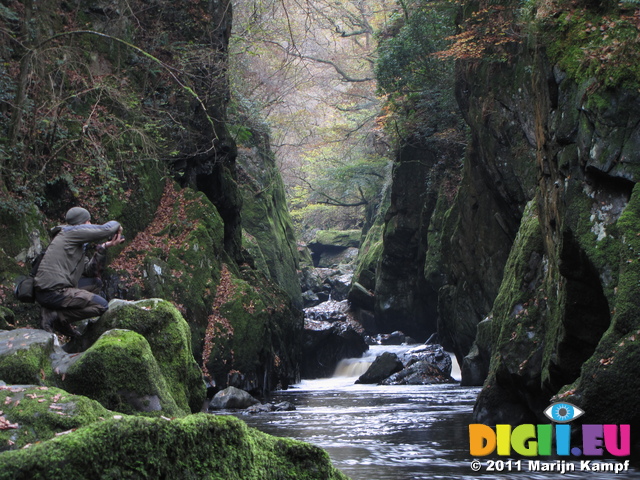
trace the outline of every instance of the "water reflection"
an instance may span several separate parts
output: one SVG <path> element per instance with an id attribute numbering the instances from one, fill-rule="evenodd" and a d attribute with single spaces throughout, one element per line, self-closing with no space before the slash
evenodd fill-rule
<path id="1" fill-rule="evenodd" d="M 354 385 L 355 378 L 342 376 L 329 379 L 307 380 L 290 390 L 274 394 L 273 402 L 288 401 L 296 404 L 297 410 L 290 412 L 277 412 L 254 415 L 239 415 L 247 424 L 272 435 L 290 437 L 312 443 L 328 451 L 334 465 L 354 480 L 477 479 L 538 479 L 551 480 L 557 478 L 599 480 L 613 477 L 620 479 L 640 478 L 638 470 L 614 475 L 610 473 L 580 472 L 563 474 L 543 472 L 529 472 L 524 461 L 521 472 L 486 472 L 486 465 L 481 472 L 473 472 L 470 467 L 472 459 L 468 453 L 468 426 L 471 421 L 472 408 L 479 389 L 462 387 L 456 384 L 420 386 L 388 386 Z"/>

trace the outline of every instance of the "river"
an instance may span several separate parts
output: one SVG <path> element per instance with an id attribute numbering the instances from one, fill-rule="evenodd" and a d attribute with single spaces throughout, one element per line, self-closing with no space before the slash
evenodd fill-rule
<path id="1" fill-rule="evenodd" d="M 640 471 L 633 470 L 616 474 L 579 471 L 582 463 L 574 458 L 565 463 L 575 465 L 576 471 L 563 474 L 531 470 L 528 460 L 513 458 L 511 463 L 500 463 L 495 460 L 508 461 L 509 458 L 482 459 L 482 469 L 475 473 L 470 466 L 474 459 L 469 456 L 468 424 L 472 423 L 472 408 L 480 388 L 461 387 L 457 384 L 422 386 L 393 386 L 357 385 L 353 383 L 376 355 L 386 351 L 398 351 L 399 347 L 372 347 L 366 359 L 348 361 L 339 366 L 333 378 L 305 380 L 286 391 L 274 392 L 272 402 L 288 401 L 296 405 L 296 411 L 266 413 L 251 415 L 239 415 L 247 424 L 269 434 L 302 440 L 326 449 L 334 465 L 353 480 L 477 479 L 578 479 L 596 480 L 640 478 Z M 555 460 L 539 458 L 542 464 L 556 464 Z M 493 460 L 493 467 L 502 471 L 488 472 Z M 454 366 L 453 377 L 460 375 Z"/>

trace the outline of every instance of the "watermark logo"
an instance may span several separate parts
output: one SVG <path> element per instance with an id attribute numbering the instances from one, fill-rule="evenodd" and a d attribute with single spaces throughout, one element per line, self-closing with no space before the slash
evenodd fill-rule
<path id="1" fill-rule="evenodd" d="M 572 404 L 564 402 L 559 402 L 551 405 L 544 411 L 544 414 L 552 421 L 559 423 L 571 422 L 584 414 L 584 411 L 578 407 Z"/>
<path id="2" fill-rule="evenodd" d="M 546 408 L 543 413 L 554 423 L 550 424 L 522 424 L 514 427 L 508 424 L 499 424 L 493 427 L 482 424 L 469 424 L 469 444 L 470 454 L 474 457 L 483 457 L 494 454 L 508 457 L 515 453 L 523 457 L 545 457 L 554 455 L 558 457 L 603 457 L 607 455 L 618 458 L 631 455 L 631 439 L 630 424 L 585 424 L 581 426 L 581 439 L 572 441 L 572 426 L 568 423 L 586 414 L 580 407 L 567 402 L 557 402 Z M 563 459 L 552 462 L 528 461 L 529 471 L 575 471 L 576 465 Z M 579 466 L 581 471 L 603 467 L 616 473 L 628 470 L 629 462 L 593 464 L 591 460 L 582 460 Z M 487 464 L 487 470 L 495 469 L 496 465 L 508 465 L 510 470 L 514 467 L 518 470 L 524 465 L 523 461 L 501 461 L 489 460 Z M 472 468 L 475 472 L 482 468 L 482 463 L 476 460 L 472 464 Z M 559 468 L 544 469 L 547 464 L 554 465 Z"/>

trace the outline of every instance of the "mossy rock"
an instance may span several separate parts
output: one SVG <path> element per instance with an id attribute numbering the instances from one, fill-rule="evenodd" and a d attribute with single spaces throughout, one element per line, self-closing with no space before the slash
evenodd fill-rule
<path id="1" fill-rule="evenodd" d="M 640 297 L 637 292 L 640 285 L 640 207 L 640 187 L 636 184 L 630 201 L 616 224 L 621 237 L 619 280 L 617 284 L 613 317 L 609 328 L 602 337 L 591 358 L 583 365 L 580 377 L 572 384 L 563 388 L 560 398 L 577 404 L 589 414 L 589 421 L 595 423 L 629 423 L 637 427 L 640 423 L 640 399 L 637 394 L 640 388 L 640 383 L 636 374 L 640 366 Z"/>
<path id="2" fill-rule="evenodd" d="M 2 385 L 0 389 L 0 395 L 3 400 L 2 415 L 12 428 L 0 429 L 0 451 L 21 449 L 27 445 L 48 440 L 71 430 L 111 417 L 115 414 L 109 411 L 98 402 L 84 396 L 74 395 L 60 389 L 52 387 L 29 385 Z M 0 453 L 0 465 L 3 457 Z"/>
<path id="3" fill-rule="evenodd" d="M 256 261 L 256 267 L 287 292 L 297 307 L 302 308 L 301 294 L 296 274 L 299 265 L 296 239 L 291 218 L 287 206 L 284 185 L 280 174 L 270 153 L 264 151 L 263 146 L 252 149 L 240 148 L 236 164 L 239 170 L 239 187 L 243 196 L 242 209 L 243 245 L 249 251 Z"/>
<path id="4" fill-rule="evenodd" d="M 10 331 L 0 331 L 0 380 L 10 384 L 22 384 L 51 385 L 53 374 L 50 357 L 55 354 L 61 352 L 55 336 L 42 330 L 20 328 Z"/>
<path id="5" fill-rule="evenodd" d="M 317 232 L 313 241 L 309 243 L 310 247 L 313 245 L 332 246 L 345 248 L 354 247 L 359 247 L 362 233 L 361 230 L 347 230 L 343 231 L 333 230 L 321 230 Z"/>
<path id="6" fill-rule="evenodd" d="M 64 376 L 63 385 L 69 393 L 82 394 L 97 400 L 103 405 L 111 410 L 131 414 L 139 412 L 153 412 L 172 416 L 177 415 L 184 415 L 188 412 L 179 408 L 171 394 L 171 391 L 147 341 L 143 336 L 133 331 L 113 329 L 106 332 L 86 351 L 80 354 L 74 362 L 63 370 L 58 368 Z"/>
<path id="7" fill-rule="evenodd" d="M 210 480 L 348 480 L 345 476 L 333 467 L 326 452 L 319 448 L 299 441 L 272 437 L 249 427 L 235 417 L 198 414 L 173 420 L 127 417 L 99 422 L 27 449 L 0 454 L 0 462 L 4 466 L 0 472 L 0 479 L 56 479 L 173 478 Z"/>
<path id="8" fill-rule="evenodd" d="M 217 293 L 214 310 L 207 328 L 203 358 L 204 369 L 213 377 L 219 386 L 231 385 L 255 393 L 262 393 L 259 385 L 268 390 L 279 386 L 285 388 L 296 381 L 297 365 L 300 353 L 299 345 L 303 322 L 302 313 L 293 307 L 289 296 L 260 273 L 247 268 L 236 274 L 224 267 Z M 263 379 L 267 379 L 267 384 L 263 386 Z"/>
<path id="9" fill-rule="evenodd" d="M 94 323 L 90 323 L 81 341 L 85 348 L 97 341 L 104 332 L 113 329 L 127 329 L 142 335 L 148 343 L 152 356 L 151 363 L 156 363 L 161 373 L 161 377 L 165 379 L 171 396 L 180 411 L 187 412 L 200 412 L 206 393 L 202 373 L 193 356 L 191 345 L 191 334 L 189 326 L 178 310 L 169 302 L 158 299 L 149 299 L 136 302 L 112 301 L 109 310 Z"/>

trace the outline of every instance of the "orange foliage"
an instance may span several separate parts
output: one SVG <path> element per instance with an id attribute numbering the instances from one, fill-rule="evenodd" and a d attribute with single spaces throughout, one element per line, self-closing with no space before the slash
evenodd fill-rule
<path id="1" fill-rule="evenodd" d="M 213 312 L 208 318 L 208 323 L 205 334 L 204 345 L 202 359 L 202 369 L 205 376 L 210 376 L 206 365 L 209 361 L 213 349 L 214 339 L 221 338 L 229 339 L 233 336 L 234 330 L 228 319 L 220 314 L 220 310 L 224 304 L 228 303 L 232 298 L 235 292 L 235 287 L 233 284 L 231 274 L 226 264 L 223 264 L 222 268 L 220 281 L 217 287 L 214 302 L 212 307 Z"/>
<path id="2" fill-rule="evenodd" d="M 502 5 L 492 5 L 480 9 L 472 14 L 470 18 L 465 21 L 462 32 L 446 39 L 453 42 L 448 49 L 434 54 L 438 59 L 452 58 L 465 60 L 485 58 L 491 56 L 505 57 L 507 54 L 503 47 L 511 43 L 519 42 L 520 38 L 516 31 L 516 25 L 509 10 Z"/>
<path id="3" fill-rule="evenodd" d="M 159 205 L 155 213 L 153 221 L 145 230 L 137 234 L 134 238 L 114 260 L 110 266 L 115 270 L 128 272 L 130 279 L 130 285 L 136 284 L 142 286 L 142 267 L 144 259 L 152 250 L 159 250 L 161 257 L 167 259 L 172 248 L 186 248 L 186 240 L 189 235 L 197 226 L 197 220 L 189 220 L 185 209 L 196 200 L 186 200 L 183 190 L 177 191 L 173 182 L 167 182 Z M 180 228 L 168 228 L 174 225 Z M 176 271 L 176 276 L 180 275 Z"/>

